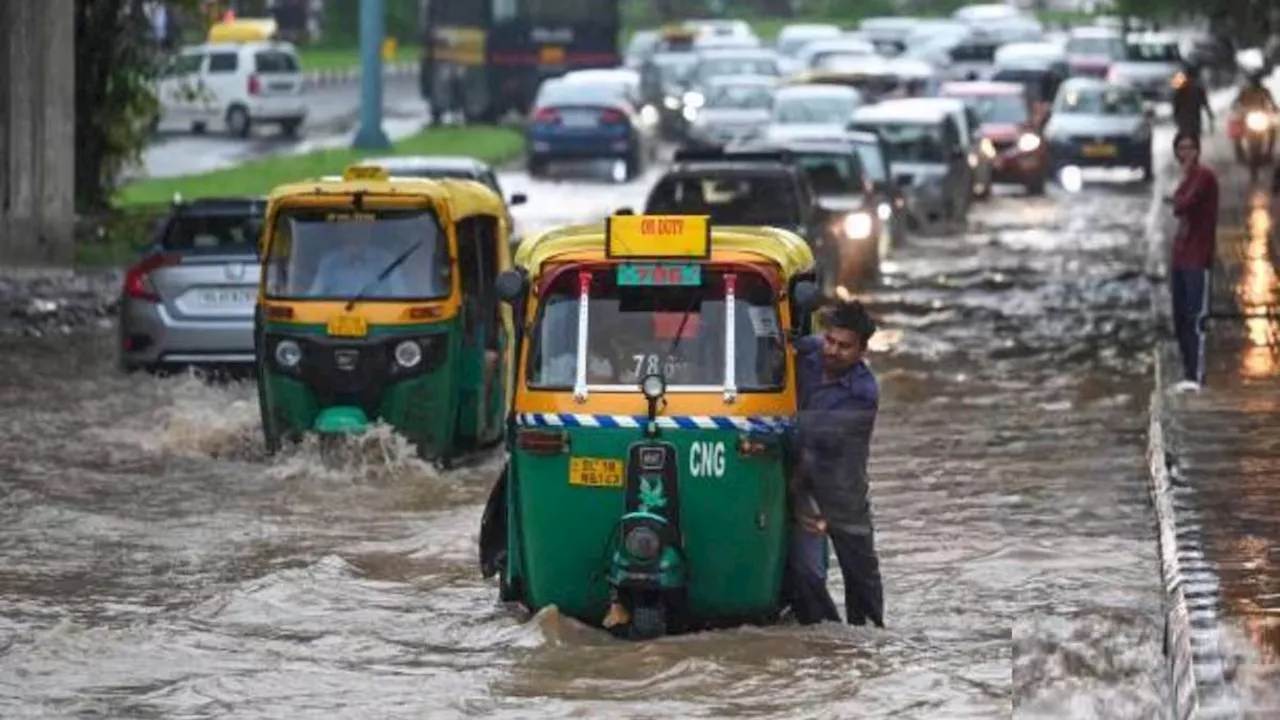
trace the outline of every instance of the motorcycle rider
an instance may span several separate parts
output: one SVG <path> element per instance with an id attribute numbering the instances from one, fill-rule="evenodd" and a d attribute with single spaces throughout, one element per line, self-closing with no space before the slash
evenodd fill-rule
<path id="1" fill-rule="evenodd" d="M 1201 137 L 1201 112 L 1208 115 L 1210 133 L 1214 128 L 1214 116 L 1208 101 L 1207 93 L 1201 81 L 1199 68 L 1191 63 L 1186 63 L 1181 73 L 1181 83 L 1176 87 L 1172 99 L 1173 116 L 1179 133 L 1190 135 L 1198 139 Z"/>
<path id="2" fill-rule="evenodd" d="M 1241 120 L 1251 111 L 1261 111 L 1273 118 L 1280 109 L 1271 93 L 1263 84 L 1263 70 L 1252 70 L 1249 74 L 1247 81 L 1240 90 L 1232 106 L 1233 110 Z M 1237 161 L 1245 162 L 1243 139 L 1246 130 L 1233 139 Z M 1276 138 L 1274 122 L 1267 127 L 1267 158 L 1272 156 Z"/>

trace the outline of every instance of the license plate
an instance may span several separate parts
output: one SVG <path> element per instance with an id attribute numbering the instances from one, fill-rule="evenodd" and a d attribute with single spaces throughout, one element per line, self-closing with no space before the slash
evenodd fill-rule
<path id="1" fill-rule="evenodd" d="M 197 295 L 199 304 L 206 307 L 226 308 L 252 306 L 256 301 L 257 295 L 256 291 L 244 290 L 204 290 Z"/>
<path id="2" fill-rule="evenodd" d="M 282 92 L 292 92 L 294 89 L 294 83 L 284 82 L 286 83 L 272 83 L 268 84 L 268 90 Z"/>
<path id="3" fill-rule="evenodd" d="M 617 267 L 617 285 L 622 286 L 698 286 L 702 285 L 701 266 L 694 264 L 630 264 Z"/>
<path id="4" fill-rule="evenodd" d="M 619 488 L 623 487 L 624 473 L 624 463 L 620 460 L 603 458 L 572 457 L 570 461 L 569 474 L 569 485 L 592 487 L 608 487 Z"/>
<path id="5" fill-rule="evenodd" d="M 565 127 L 595 127 L 598 123 L 598 117 L 596 113 L 591 111 L 569 111 L 562 114 L 562 122 Z"/>
<path id="6" fill-rule="evenodd" d="M 331 336 L 346 337 L 365 337 L 368 333 L 367 323 L 361 316 L 341 315 L 330 319 L 327 325 L 327 334 Z"/>
<path id="7" fill-rule="evenodd" d="M 1114 157 L 1118 155 L 1118 149 L 1115 144 L 1091 144 L 1083 146 L 1083 153 L 1085 157 L 1095 158 Z"/>

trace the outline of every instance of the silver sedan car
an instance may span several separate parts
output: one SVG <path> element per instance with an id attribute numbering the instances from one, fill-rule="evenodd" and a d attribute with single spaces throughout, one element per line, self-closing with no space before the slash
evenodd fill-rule
<path id="1" fill-rule="evenodd" d="M 255 359 L 253 330 L 259 271 L 257 244 L 266 208 L 265 198 L 211 198 L 185 202 L 177 201 L 159 227 L 154 243 L 143 251 L 142 258 L 127 270 L 122 290 L 119 321 L 119 359 L 122 369 L 155 371 L 194 366 L 251 366 Z"/>

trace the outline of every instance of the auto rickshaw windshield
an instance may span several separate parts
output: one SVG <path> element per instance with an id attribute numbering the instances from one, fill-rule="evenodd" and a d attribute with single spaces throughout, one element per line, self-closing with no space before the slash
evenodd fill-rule
<path id="1" fill-rule="evenodd" d="M 664 287 L 618 286 L 614 266 L 593 271 L 587 306 L 586 380 L 589 386 L 609 386 L 634 391 L 646 374 L 662 373 L 671 389 L 723 387 L 727 381 L 725 273 L 704 268 L 700 286 Z M 755 271 L 736 271 L 733 348 L 735 382 L 739 392 L 781 390 L 785 375 L 785 348 L 774 291 L 767 281 Z M 531 338 L 527 375 L 530 389 L 565 390 L 576 384 L 578 329 L 581 304 L 577 271 L 561 273 L 546 290 Z"/>
<path id="2" fill-rule="evenodd" d="M 267 297 L 282 299 L 322 299 L 419 300 L 446 298 L 451 292 L 451 274 L 447 239 L 435 213 L 427 209 L 304 209 L 282 209 L 275 219 L 266 261 L 265 288 Z"/>
<path id="3" fill-rule="evenodd" d="M 983 123 L 998 124 L 1024 124 L 1030 121 L 1027 104 L 1023 96 L 1011 94 L 980 94 L 967 96 L 962 98 L 977 115 Z"/>

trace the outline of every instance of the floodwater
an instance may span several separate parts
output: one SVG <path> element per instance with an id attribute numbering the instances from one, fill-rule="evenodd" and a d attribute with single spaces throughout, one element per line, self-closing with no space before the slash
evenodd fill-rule
<path id="1" fill-rule="evenodd" d="M 1044 198 L 999 197 L 974 212 L 966 235 L 914 240 L 887 265 L 888 286 L 869 298 L 883 328 L 873 363 L 882 385 L 882 408 L 873 445 L 872 493 L 887 600 L 887 630 L 839 626 L 743 628 L 630 645 L 547 611 L 534 619 L 496 602 L 496 586 L 478 577 L 476 542 L 480 510 L 501 459 L 441 475 L 418 461 L 393 436 L 375 431 L 331 468 L 308 446 L 269 460 L 261 454 L 252 386 L 207 386 L 188 378 L 126 378 L 114 372 L 112 335 L 104 330 L 63 339 L 0 340 L 6 370 L 0 382 L 0 717 L 259 718 L 713 718 L 1162 718 L 1166 702 L 1158 567 L 1142 457 L 1151 342 L 1142 226 L 1152 198 L 1148 188 L 1111 184 Z M 525 213 L 605 212 L 621 202 L 640 204 L 651 177 L 631 185 L 555 185 L 509 174 L 505 189 L 532 195 Z"/>

